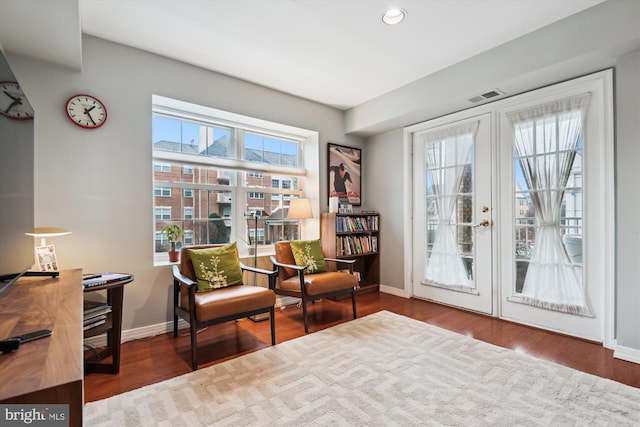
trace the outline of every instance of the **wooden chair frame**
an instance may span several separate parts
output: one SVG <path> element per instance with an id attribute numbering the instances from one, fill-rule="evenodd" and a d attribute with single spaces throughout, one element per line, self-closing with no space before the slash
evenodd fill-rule
<path id="1" fill-rule="evenodd" d="M 197 329 L 233 320 L 237 320 L 248 317 L 268 312 L 270 314 L 271 344 L 275 346 L 275 313 L 274 306 L 270 306 L 251 311 L 242 312 L 227 316 L 203 321 L 197 320 L 195 314 L 195 295 L 198 288 L 197 282 L 192 280 L 181 272 L 178 265 L 173 265 L 174 289 L 174 319 L 173 336 L 178 337 L 178 321 L 179 317 L 188 322 L 190 327 L 191 347 L 191 361 L 193 370 L 197 370 Z M 275 290 L 275 286 L 277 271 L 273 271 L 251 267 L 247 266 L 240 262 L 241 269 L 243 273 L 247 271 L 268 276 L 269 289 Z M 187 288 L 188 294 L 189 308 L 182 308 L 180 304 L 181 288 L 183 286 Z M 214 290 L 207 292 L 216 292 Z"/>
<path id="2" fill-rule="evenodd" d="M 300 283 L 300 291 L 294 290 L 281 289 L 277 285 L 274 290 L 276 294 L 301 298 L 302 304 L 305 333 L 309 333 L 307 302 L 314 302 L 320 299 L 334 297 L 347 294 L 351 295 L 352 304 L 354 319 L 357 318 L 356 301 L 356 287 L 349 289 L 336 291 L 313 295 L 308 295 L 305 284 L 305 267 L 296 265 L 281 263 L 274 256 L 270 256 L 270 260 L 276 268 L 278 273 L 280 268 L 287 268 L 296 270 Z M 325 262 L 332 262 L 338 264 L 343 264 L 348 265 L 349 273 L 353 275 L 353 265 L 357 260 L 347 259 L 324 258 Z"/>

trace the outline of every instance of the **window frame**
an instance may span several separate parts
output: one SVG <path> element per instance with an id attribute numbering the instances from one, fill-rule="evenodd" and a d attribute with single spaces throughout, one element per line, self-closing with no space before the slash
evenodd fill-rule
<path id="1" fill-rule="evenodd" d="M 156 149 L 152 149 L 153 164 L 171 163 L 181 165 L 183 171 L 195 167 L 215 167 L 230 171 L 230 185 L 202 184 L 175 182 L 160 182 L 153 178 L 154 187 L 164 187 L 181 189 L 180 194 L 184 195 L 185 188 L 227 192 L 231 195 L 231 217 L 223 217 L 231 222 L 231 232 L 230 241 L 237 241 L 241 254 L 249 252 L 247 242 L 242 237 L 248 235 L 246 218 L 238 207 L 245 206 L 250 193 L 269 194 L 282 204 L 294 197 L 306 197 L 303 189 L 307 173 L 303 152 L 309 147 L 317 147 L 319 133 L 252 118 L 154 95 L 152 109 L 152 118 L 159 116 L 181 121 L 196 122 L 204 126 L 232 128 L 236 136 L 230 144 L 229 150 L 236 158 L 210 156 Z M 298 147 L 295 167 L 284 165 L 254 162 L 241 159 L 244 149 L 240 135 L 246 131 L 297 143 Z M 261 186 L 248 186 L 244 178 L 250 174 L 254 176 L 277 175 L 279 180 L 286 179 L 292 184 L 291 189 L 271 188 L 271 180 Z M 154 248 L 155 263 L 160 264 L 166 263 L 164 252 L 157 252 Z M 273 253 L 273 245 L 265 245 L 259 248 L 259 253 Z M 182 222 L 186 218 L 170 218 L 171 221 Z M 302 239 L 304 225 L 300 224 L 299 234 Z M 184 197 L 180 214 L 184 216 Z M 297 177 L 297 187 L 290 181 Z M 154 214 L 154 225 L 157 220 Z M 154 193 L 154 206 L 156 201 Z"/>

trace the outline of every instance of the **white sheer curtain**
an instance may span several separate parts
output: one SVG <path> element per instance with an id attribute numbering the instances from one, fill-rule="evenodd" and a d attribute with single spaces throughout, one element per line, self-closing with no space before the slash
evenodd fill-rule
<path id="1" fill-rule="evenodd" d="M 473 287 L 475 282 L 468 275 L 461 257 L 456 238 L 456 224 L 455 207 L 461 180 L 464 170 L 471 162 L 471 154 L 479 122 L 474 122 L 448 128 L 444 130 L 426 134 L 421 138 L 425 145 L 427 172 L 430 178 L 437 214 L 437 227 L 432 249 L 427 259 L 425 277 L 431 283 L 442 286 Z"/>
<path id="2" fill-rule="evenodd" d="M 583 131 L 584 122 L 590 99 L 590 94 L 584 94 L 533 107 L 529 109 L 508 114 L 514 130 L 514 144 L 534 208 L 535 222 L 535 241 L 521 295 L 523 302 L 538 307 L 563 312 L 588 316 L 592 316 L 583 283 L 581 266 L 573 264 L 562 241 L 560 226 L 561 209 L 565 190 Z"/>

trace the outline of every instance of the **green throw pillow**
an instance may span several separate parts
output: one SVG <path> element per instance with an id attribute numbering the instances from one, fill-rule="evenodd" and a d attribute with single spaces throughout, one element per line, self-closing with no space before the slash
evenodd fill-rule
<path id="1" fill-rule="evenodd" d="M 242 272 L 237 253 L 236 242 L 220 247 L 201 249 L 188 249 L 189 254 L 193 264 L 196 276 L 199 291 L 206 291 L 234 285 L 242 284 Z"/>
<path id="2" fill-rule="evenodd" d="M 290 241 L 292 252 L 297 265 L 306 267 L 304 272 L 310 274 L 328 271 L 324 258 L 319 240 L 303 240 L 299 241 Z"/>

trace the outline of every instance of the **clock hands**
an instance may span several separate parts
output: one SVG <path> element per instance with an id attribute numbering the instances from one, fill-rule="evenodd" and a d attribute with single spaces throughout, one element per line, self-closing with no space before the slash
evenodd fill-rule
<path id="1" fill-rule="evenodd" d="M 21 103 L 20 99 L 16 99 L 18 100 L 15 100 L 9 105 L 5 111 L 5 113 L 7 113 L 15 106 L 21 104 Z"/>
<path id="2" fill-rule="evenodd" d="M 96 106 L 91 106 L 93 107 L 89 108 L 90 109 L 84 108 L 84 112 L 89 118 L 95 127 L 96 123 L 92 117 L 90 113 L 95 107 Z"/>
<path id="3" fill-rule="evenodd" d="M 9 113 L 10 110 L 17 105 L 22 105 L 22 98 L 18 96 L 19 97 L 15 97 L 5 90 L 2 92 L 14 101 L 8 106 L 4 112 L 5 113 Z"/>
<path id="4" fill-rule="evenodd" d="M 3 93 L 13 100 L 19 103 L 21 103 L 21 99 L 22 98 L 18 97 L 17 98 L 13 96 L 8 92 L 5 90 L 4 89 Z"/>

